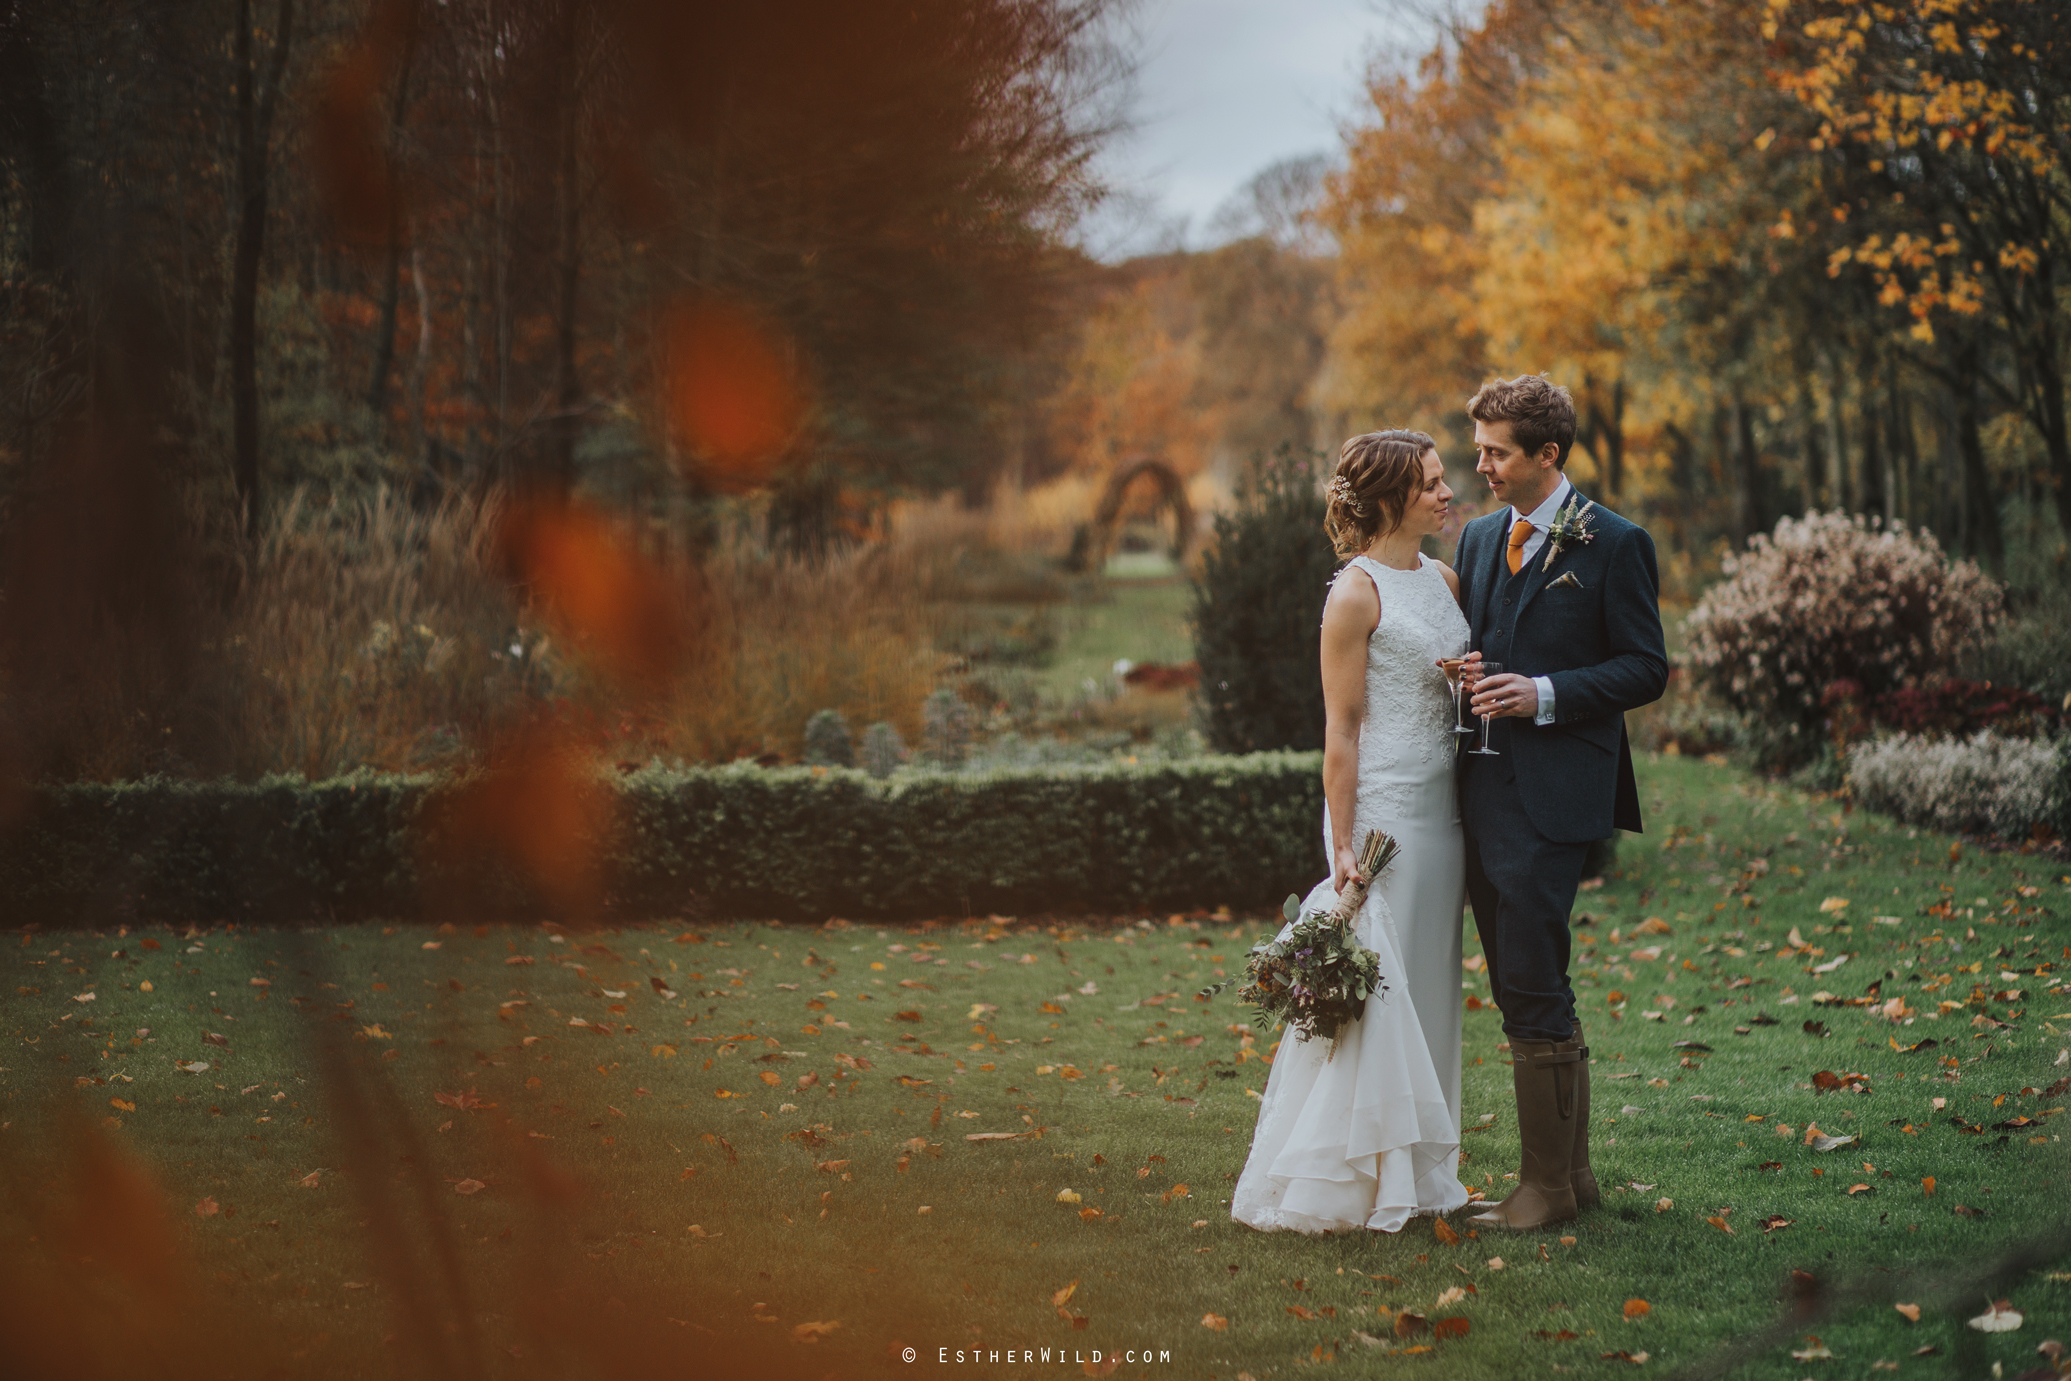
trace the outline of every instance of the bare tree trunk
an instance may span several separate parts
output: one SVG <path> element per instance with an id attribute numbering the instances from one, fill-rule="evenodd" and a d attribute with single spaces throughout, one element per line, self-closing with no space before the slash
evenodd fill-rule
<path id="1" fill-rule="evenodd" d="M 486 72 L 485 88 L 490 120 L 491 175 L 493 188 L 490 237 L 491 273 L 491 325 L 494 368 L 491 382 L 490 439 L 501 477 L 508 480 L 508 440 L 506 432 L 514 341 L 509 292 L 510 187 L 507 168 L 501 99 L 489 83 L 500 82 L 501 72 Z"/>
<path id="2" fill-rule="evenodd" d="M 490 408 L 483 351 L 486 270 L 481 252 L 489 237 L 483 211 L 482 187 L 487 179 L 488 134 L 479 113 L 488 103 L 487 99 L 470 104 L 478 114 L 472 125 L 472 185 L 470 189 L 468 229 L 460 249 L 463 268 L 464 298 L 461 317 L 462 346 L 461 387 L 470 404 L 466 441 L 466 468 L 475 482 L 481 481 L 488 451 L 488 437 L 485 422 Z"/>
<path id="3" fill-rule="evenodd" d="M 1987 473 L 1982 442 L 1977 378 L 1981 367 L 1977 342 L 1974 337 L 1966 340 L 1957 357 L 1957 379 L 1954 389 L 1956 443 L 1961 453 L 1967 550 L 1984 555 L 1987 565 L 1996 572 L 2004 567 L 2004 540 L 1997 497 Z"/>
<path id="4" fill-rule="evenodd" d="M 1607 464 L 1606 485 L 1609 496 L 1615 501 L 1621 492 L 1623 481 L 1625 438 L 1623 427 L 1623 414 L 1626 403 L 1626 391 L 1622 374 L 1614 381 L 1611 415 L 1607 430 L 1606 451 Z"/>
<path id="5" fill-rule="evenodd" d="M 1696 444 L 1690 436 L 1674 423 L 1666 423 L 1663 430 L 1670 444 L 1670 474 L 1674 491 L 1681 495 L 1692 495 L 1696 490 Z M 1687 544 L 1692 526 L 1692 505 L 1672 505 L 1667 515 L 1667 521 L 1678 545 Z"/>
<path id="6" fill-rule="evenodd" d="M 1731 418 L 1730 461 L 1734 492 L 1736 541 L 1743 546 L 1751 535 L 1767 526 L 1765 506 L 1761 491 L 1762 479 L 1753 430 L 1752 413 L 1737 391 L 1730 408 Z"/>
<path id="7" fill-rule="evenodd" d="M 230 316 L 230 346 L 233 405 L 234 477 L 246 536 L 256 538 L 260 518 L 258 389 L 256 374 L 256 297 L 266 229 L 271 125 L 292 39 L 293 0 L 280 0 L 264 97 L 257 94 L 252 38 L 251 0 L 237 0 L 234 45 L 237 127 L 237 179 L 239 214 L 234 250 Z"/>
<path id="8" fill-rule="evenodd" d="M 1828 503 L 1831 510 L 1847 512 L 1853 510 L 1853 498 L 1849 472 L 1850 459 L 1844 430 L 1845 378 L 1829 354 L 1822 351 L 1822 376 L 1826 384 L 1827 399 L 1826 416 L 1830 486 Z"/>
<path id="9" fill-rule="evenodd" d="M 374 363 L 367 404 L 379 429 L 387 401 L 388 382 L 393 366 L 399 304 L 404 221 L 401 168 L 401 143 L 409 98 L 408 93 L 415 48 L 414 37 L 404 48 L 391 106 L 386 151 L 386 177 L 389 202 L 386 251 L 380 315 L 377 330 Z"/>
<path id="10" fill-rule="evenodd" d="M 418 336 L 415 358 L 408 381 L 408 406 L 410 421 L 411 464 L 420 471 L 429 467 L 427 442 L 426 387 L 432 354 L 433 337 L 431 303 L 423 267 L 423 252 L 413 233 L 410 258 L 412 281 L 418 308 Z"/>
<path id="11" fill-rule="evenodd" d="M 1623 455 L 1625 438 L 1623 432 L 1623 411 L 1625 403 L 1625 388 L 1622 374 L 1610 384 L 1608 403 L 1604 397 L 1605 390 L 1593 378 L 1585 373 L 1584 384 L 1586 411 L 1580 440 L 1596 462 L 1604 499 L 1615 504 L 1622 485 Z"/>
<path id="12" fill-rule="evenodd" d="M 582 90 L 579 13 L 575 0 L 562 0 L 562 60 L 558 248 L 559 292 L 556 353 L 557 403 L 552 452 L 552 484 L 564 499 L 573 489 L 575 478 L 575 448 L 581 431 L 579 407 L 582 393 L 577 361 L 577 314 L 581 258 L 580 118 Z"/>
<path id="13" fill-rule="evenodd" d="M 27 202 L 27 266 L 33 274 L 59 276 L 72 256 L 73 184 L 58 126 L 44 98 L 44 86 L 39 50 L 42 38 L 27 7 L 12 4 L 0 12 L 0 129 L 7 130 L 17 161 L 14 166 Z"/>
<path id="14" fill-rule="evenodd" d="M 1860 410 L 1863 439 L 1860 498 L 1860 510 L 1866 514 L 1885 515 L 1887 504 L 1885 480 L 1886 470 L 1885 448 L 1878 401 L 1878 373 L 1875 354 L 1865 349 L 1860 358 Z"/>
<path id="15" fill-rule="evenodd" d="M 2063 365 L 2052 318 L 2044 322 L 2039 333 L 2043 338 L 2035 388 L 2036 400 L 2032 411 L 2044 441 L 2050 479 L 2061 530 L 2071 533 L 2071 418 L 2067 418 L 2067 411 Z"/>
<path id="16" fill-rule="evenodd" d="M 59 124 L 48 105 L 40 56 L 44 38 L 29 7 L 15 5 L 0 9 L 0 128 L 7 136 L 25 208 L 28 276 L 46 278 L 67 291 L 76 285 L 74 236 L 75 188 Z M 22 474 L 37 474 L 45 424 L 78 404 L 85 380 L 60 363 L 77 350 L 78 314 L 66 310 L 44 324 L 50 364 L 12 382 L 8 392 L 15 403 L 14 450 Z M 14 285 L 5 314 L 11 314 L 25 285 Z"/>
<path id="17" fill-rule="evenodd" d="M 1795 412 L 1802 456 L 1802 484 L 1807 510 L 1819 510 L 1829 506 L 1826 457 L 1817 419 L 1816 402 L 1812 394 L 1811 361 L 1801 353 L 1796 362 Z"/>
<path id="18" fill-rule="evenodd" d="M 1883 363 L 1884 384 L 1882 413 L 1885 427 L 1885 514 L 1887 526 L 1910 526 L 1912 518 L 1911 471 L 1914 457 L 1909 414 L 1901 386 L 1896 352 L 1886 348 Z"/>

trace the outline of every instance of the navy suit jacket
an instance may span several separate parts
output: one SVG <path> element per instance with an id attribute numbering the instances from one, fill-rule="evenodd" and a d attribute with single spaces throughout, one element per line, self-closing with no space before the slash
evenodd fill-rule
<path id="1" fill-rule="evenodd" d="M 1659 699 L 1667 686 L 1668 666 L 1658 606 L 1658 569 L 1654 544 L 1645 529 L 1599 505 L 1588 510 L 1592 541 L 1566 545 L 1547 569 L 1545 544 L 1515 578 L 1504 563 L 1510 509 L 1507 505 L 1466 525 L 1456 553 L 1456 569 L 1474 646 L 1515 673 L 1551 678 L 1556 720 L 1542 727 L 1519 717 L 1505 720 L 1518 789 L 1527 816 L 1547 839 L 1560 843 L 1587 842 L 1642 828 L 1637 788 L 1622 714 Z"/>

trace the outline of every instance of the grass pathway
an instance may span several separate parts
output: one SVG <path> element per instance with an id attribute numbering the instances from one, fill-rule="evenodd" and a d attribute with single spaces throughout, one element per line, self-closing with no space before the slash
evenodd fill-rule
<path id="1" fill-rule="evenodd" d="M 1449 1236 L 1420 1219 L 1401 1234 L 1312 1239 L 1242 1230 L 1227 1217 L 1272 1046 L 1228 997 L 1202 1004 L 1193 991 L 1236 965 L 1268 918 L 1198 915 L 824 927 L 706 924 L 562 936 L 537 927 L 15 933 L 5 944 L 0 1096 L 1 1331 L 87 1375 L 127 1373 L 150 1351 L 164 1374 L 681 1375 L 688 1356 L 725 1375 L 932 1375 L 949 1365 L 1011 1375 L 1125 1355 L 1115 1375 L 1238 1378 L 1340 1370 L 1472 1377 L 1682 1375 L 1717 1362 L 1818 1293 L 1854 1288 L 1849 1307 L 1769 1340 L 1732 1374 L 1769 1379 L 2020 1374 L 2042 1339 L 2071 1331 L 2071 1257 L 2000 1287 L 2027 1322 L 1991 1337 L 1963 1326 L 1987 1301 L 1942 1289 L 1941 1276 L 2066 1219 L 2063 1123 L 2071 1032 L 2071 889 L 2061 862 L 1974 851 L 1700 762 L 1643 762 L 1650 834 L 1626 839 L 1613 876 L 1581 898 L 1576 973 L 1595 1061 L 1596 1161 L 1607 1202 L 1564 1234 Z M 1517 1154 L 1505 1057 L 1469 926 L 1466 1098 L 1466 1179 L 1498 1197 Z"/>

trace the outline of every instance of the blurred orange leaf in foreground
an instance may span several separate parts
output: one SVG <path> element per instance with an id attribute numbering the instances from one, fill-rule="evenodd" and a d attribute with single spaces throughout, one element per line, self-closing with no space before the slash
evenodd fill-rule
<path id="1" fill-rule="evenodd" d="M 560 636 L 596 658 L 608 677 L 647 690 L 662 690 L 678 667 L 688 643 L 681 592 L 672 591 L 657 569 L 622 542 L 604 517 L 580 505 L 533 499 L 513 501 L 503 515 L 496 537 L 505 567 Z"/>
<path id="2" fill-rule="evenodd" d="M 743 490 L 761 484 L 793 434 L 802 414 L 802 393 L 786 347 L 771 329 L 737 307 L 711 301 L 678 306 L 669 313 L 664 328 L 669 361 L 668 402 L 671 423 L 707 481 L 722 489 Z"/>

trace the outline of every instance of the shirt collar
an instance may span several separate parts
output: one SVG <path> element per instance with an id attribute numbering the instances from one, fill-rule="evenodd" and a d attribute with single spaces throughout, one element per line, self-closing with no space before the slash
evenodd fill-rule
<path id="1" fill-rule="evenodd" d="M 1536 530 L 1543 531 L 1549 528 L 1556 513 L 1572 491 L 1572 486 L 1563 475 L 1552 493 L 1530 514 L 1520 514 L 1513 504 L 1511 526 L 1521 517 L 1530 522 Z"/>

